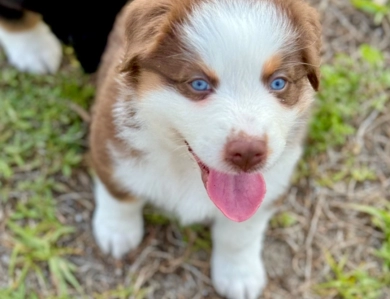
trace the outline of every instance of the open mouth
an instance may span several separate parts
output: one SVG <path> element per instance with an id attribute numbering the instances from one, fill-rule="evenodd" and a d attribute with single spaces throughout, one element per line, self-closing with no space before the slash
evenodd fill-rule
<path id="1" fill-rule="evenodd" d="M 194 152 L 187 142 L 186 142 L 188 149 L 189 152 L 191 153 L 195 160 L 197 162 L 200 169 L 201 173 L 202 180 L 207 190 L 207 181 L 209 176 L 210 170 L 199 158 Z"/>
<path id="2" fill-rule="evenodd" d="M 266 190 L 266 183 L 261 173 L 248 173 L 230 174 L 222 172 L 207 166 L 196 154 L 187 142 L 185 142 L 189 151 L 199 166 L 202 180 L 208 195 L 213 202 L 222 213 L 228 218 L 237 222 L 242 222 L 252 217 L 260 206 L 265 196 Z"/>

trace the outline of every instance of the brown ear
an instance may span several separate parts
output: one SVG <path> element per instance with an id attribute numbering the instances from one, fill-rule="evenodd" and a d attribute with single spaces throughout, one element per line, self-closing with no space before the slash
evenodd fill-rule
<path id="1" fill-rule="evenodd" d="M 141 68 L 146 67 L 154 67 L 157 72 L 160 64 L 161 63 L 167 64 L 170 57 L 177 57 L 180 52 L 181 44 L 177 35 L 176 26 L 184 22 L 188 13 L 193 7 L 194 1 L 182 0 L 181 1 L 163 0 L 156 1 L 150 0 L 137 0 L 130 4 L 126 13 L 125 48 L 125 54 L 119 69 L 122 74 L 132 82 L 136 83 Z"/>
<path id="2" fill-rule="evenodd" d="M 299 35 L 298 40 L 298 46 L 301 52 L 301 60 L 305 65 L 307 73 L 307 77 L 314 90 L 318 91 L 320 83 L 321 42 L 321 28 L 319 15 L 315 9 L 309 6 L 309 4 L 302 0 L 275 0 L 275 1 L 291 20 Z"/>
<path id="3" fill-rule="evenodd" d="M 169 0 L 156 1 L 146 0 L 138 0 L 129 5 L 125 13 L 125 29 L 124 33 L 125 47 L 124 55 L 118 69 L 130 82 L 136 81 L 139 74 L 139 63 L 152 52 L 161 33 L 161 29 L 164 25 L 165 17 L 170 10 L 171 1 Z"/>
<path id="4" fill-rule="evenodd" d="M 320 19 L 319 15 L 315 9 L 310 7 L 306 3 L 306 8 L 301 11 L 300 15 L 302 19 L 301 22 L 301 30 L 300 45 L 302 49 L 302 62 L 306 65 L 307 75 L 309 81 L 315 91 L 319 91 L 320 81 L 320 75 L 321 53 L 321 28 Z"/>
<path id="5" fill-rule="evenodd" d="M 303 61 L 306 65 L 308 79 L 312 86 L 315 91 L 319 91 L 320 81 L 320 75 L 321 53 L 321 27 L 318 14 L 316 10 L 312 8 L 309 8 L 306 15 L 304 26 L 306 33 L 305 40 L 302 40 L 303 51 L 302 56 Z"/>

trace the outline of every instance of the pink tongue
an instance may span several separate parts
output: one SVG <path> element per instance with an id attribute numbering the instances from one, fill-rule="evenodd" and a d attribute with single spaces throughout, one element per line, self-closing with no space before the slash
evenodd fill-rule
<path id="1" fill-rule="evenodd" d="M 206 187 L 209 196 L 214 203 L 222 212 L 225 216 L 234 221 L 241 222 L 250 218 L 257 210 L 262 202 L 266 192 L 266 187 L 264 179 L 261 174 L 246 174 L 232 175 L 219 172 L 210 169 Z"/>

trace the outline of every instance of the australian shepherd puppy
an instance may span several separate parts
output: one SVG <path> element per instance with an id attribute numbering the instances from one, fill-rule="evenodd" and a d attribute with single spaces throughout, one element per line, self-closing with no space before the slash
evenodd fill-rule
<path id="1" fill-rule="evenodd" d="M 94 109 L 90 142 L 95 178 L 96 209 L 93 220 L 94 233 L 101 250 L 119 258 L 140 243 L 144 234 L 142 210 L 147 202 L 175 214 L 183 224 L 198 222 L 211 222 L 213 247 L 211 261 L 211 275 L 215 288 L 220 295 L 235 299 L 257 298 L 266 284 L 266 275 L 261 256 L 262 242 L 268 222 L 273 213 L 272 202 L 285 192 L 295 165 L 302 152 L 302 143 L 310 107 L 319 84 L 320 44 L 320 26 L 317 13 L 302 0 L 136 0 L 126 7 L 118 19 L 100 69 L 97 98 Z"/>

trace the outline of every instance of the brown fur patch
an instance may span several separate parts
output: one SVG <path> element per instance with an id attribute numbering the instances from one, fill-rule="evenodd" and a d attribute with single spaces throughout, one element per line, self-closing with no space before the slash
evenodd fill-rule
<path id="1" fill-rule="evenodd" d="M 131 4 L 127 12 L 125 56 L 119 70 L 124 73 L 130 84 L 138 83 L 138 78 L 140 74 L 140 69 L 144 68 L 160 74 L 174 81 L 180 81 L 184 73 L 188 71 L 187 66 L 176 69 L 178 63 L 182 64 L 190 58 L 196 60 L 193 53 L 183 45 L 176 30 L 178 26 L 184 22 L 190 11 L 199 0 L 185 0 L 181 1 L 167 0 L 156 1 L 140 0 Z M 198 71 L 202 71 L 202 67 L 198 65 Z"/>
<path id="2" fill-rule="evenodd" d="M 141 72 L 139 82 L 140 82 L 138 86 L 137 87 L 137 95 L 140 97 L 144 96 L 146 93 L 152 90 L 156 90 L 157 89 L 163 85 L 163 83 L 160 76 L 154 72 L 146 71 L 145 70 Z"/>
<path id="3" fill-rule="evenodd" d="M 311 7 L 303 0 L 267 0 L 273 2 L 289 19 L 299 34 L 297 42 L 297 49 L 299 56 L 299 60 L 304 66 L 307 73 L 306 75 L 314 90 L 318 91 L 320 83 L 321 43 L 321 31 L 320 18 L 318 13 L 315 9 Z"/>
<path id="4" fill-rule="evenodd" d="M 120 94 L 121 87 L 117 80 L 118 74 L 116 67 L 122 55 L 124 40 L 124 18 L 122 12 L 118 17 L 115 27 L 109 37 L 107 48 L 102 58 L 102 62 L 97 75 L 97 94 L 94 105 L 92 109 L 92 122 L 90 128 L 90 137 L 89 137 L 91 156 L 91 163 L 94 170 L 108 190 L 112 196 L 119 200 L 124 201 L 134 200 L 134 196 L 129 192 L 125 190 L 114 181 L 112 175 L 114 161 L 113 161 L 109 151 L 109 146 L 114 148 L 122 157 L 138 159 L 144 154 L 136 149 L 130 148 L 122 141 L 116 137 L 117 129 L 115 126 L 113 116 L 113 107 Z M 136 112 L 133 112 L 133 118 Z"/>
<path id="5" fill-rule="evenodd" d="M 299 60 L 299 55 L 292 55 L 285 58 L 280 66 L 277 70 L 266 82 L 267 86 L 269 86 L 272 80 L 280 76 L 287 80 L 287 86 L 283 90 L 279 91 L 273 91 L 274 95 L 279 98 L 281 103 L 287 106 L 293 106 L 300 102 L 299 101 L 304 93 L 304 89 L 308 86 L 307 79 L 306 80 L 307 74 L 306 68 Z"/>
<path id="6" fill-rule="evenodd" d="M 149 71 L 159 75 L 161 82 L 174 88 L 185 97 L 194 101 L 204 100 L 210 93 L 210 91 L 204 91 L 198 92 L 193 90 L 190 85 L 193 80 L 198 79 L 202 79 L 208 82 L 213 88 L 217 88 L 219 83 L 218 78 L 214 72 L 198 61 L 194 60 L 189 61 L 179 60 L 171 61 L 169 58 L 158 64 L 162 69 L 155 69 L 155 61 L 152 59 L 147 61 L 143 64 L 141 66 Z"/>
<path id="7" fill-rule="evenodd" d="M 271 57 L 264 65 L 261 79 L 266 86 L 270 85 L 271 81 L 278 77 L 282 77 L 288 81 L 286 88 L 280 91 L 272 91 L 276 97 L 280 99 L 281 103 L 289 107 L 297 107 L 301 112 L 309 106 L 310 99 L 301 97 L 307 92 L 308 85 L 307 80 L 309 81 L 314 90 L 318 91 L 320 78 L 320 60 L 321 32 L 318 13 L 302 0 L 267 0 L 273 2 L 276 6 L 291 22 L 298 35 L 294 48 L 288 49 Z"/>
<path id="8" fill-rule="evenodd" d="M 282 63 L 282 58 L 280 54 L 275 54 L 265 62 L 263 68 L 262 73 L 262 77 L 263 81 L 267 82 L 272 75 L 278 70 Z"/>
<path id="9" fill-rule="evenodd" d="M 131 7 L 128 16 L 131 16 L 127 25 L 128 30 L 126 35 L 129 36 L 127 51 L 121 69 L 130 84 L 136 88 L 143 78 L 143 70 L 154 73 L 159 75 L 162 82 L 174 88 L 187 98 L 196 101 L 204 99 L 211 93 L 209 91 L 201 92 L 194 91 L 190 86 L 191 81 L 195 79 L 203 79 L 209 82 L 212 87 L 217 88 L 219 81 L 215 72 L 202 63 L 195 53 L 185 47 L 181 40 L 178 28 L 186 19 L 193 8 L 200 0 L 191 1 L 187 0 L 178 2 L 170 0 L 165 0 L 152 3 L 149 1 L 141 6 L 140 4 L 136 7 Z"/>
<path id="10" fill-rule="evenodd" d="M 34 12 L 25 10 L 22 18 L 17 20 L 9 20 L 1 19 L 0 17 L 0 26 L 9 32 L 22 32 L 30 29 L 35 27 L 36 25 L 42 21 L 42 16 Z"/>
<path id="11" fill-rule="evenodd" d="M 93 167 L 96 172 L 109 191 L 115 198 L 124 200 L 132 196 L 121 188 L 112 178 L 113 164 L 109 151 L 108 144 L 119 152 L 121 156 L 134 159 L 142 159 L 143 153 L 136 149 L 132 149 L 117 137 L 113 117 L 113 107 L 120 95 L 121 89 L 126 88 L 118 83 L 118 79 L 125 85 L 139 93 L 143 93 L 160 85 L 162 81 L 183 81 L 187 74 L 199 73 L 209 75 L 209 79 L 215 83 L 212 72 L 193 65 L 189 67 L 177 62 L 182 60 L 171 58 L 176 54 L 182 53 L 181 44 L 173 32 L 174 24 L 182 22 L 194 3 L 198 1 L 185 0 L 181 1 L 169 0 L 152 1 L 148 0 L 138 0 L 127 5 L 119 16 L 110 37 L 106 51 L 102 58 L 97 80 L 98 87 L 96 100 L 93 108 L 90 135 L 91 155 Z M 130 119 L 135 116 L 136 110 L 128 113 Z M 125 100 L 134 100 L 130 97 Z M 141 129 L 132 127 L 128 129 Z"/>

